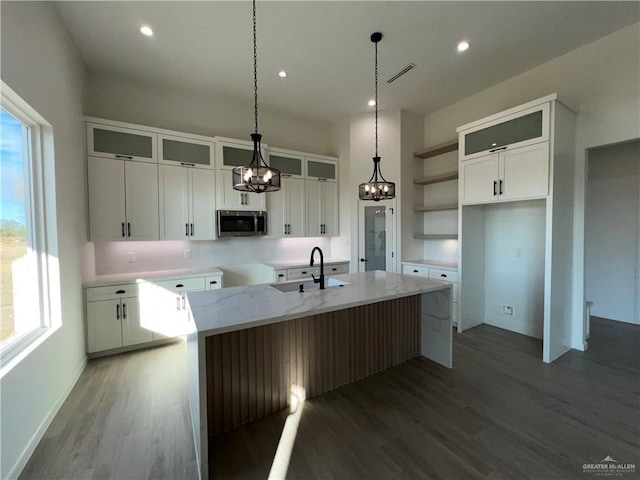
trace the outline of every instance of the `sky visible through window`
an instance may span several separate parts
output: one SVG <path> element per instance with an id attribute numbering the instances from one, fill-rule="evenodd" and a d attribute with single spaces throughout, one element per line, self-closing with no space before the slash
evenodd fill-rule
<path id="1" fill-rule="evenodd" d="M 24 135 L 26 135 L 26 128 L 10 114 L 3 109 L 0 109 L 0 262 L 1 266 L 0 279 L 0 301 L 1 305 L 0 328 L 0 343 L 9 338 L 15 333 L 14 315 L 13 268 L 15 261 L 27 255 L 27 212 L 24 146 Z"/>

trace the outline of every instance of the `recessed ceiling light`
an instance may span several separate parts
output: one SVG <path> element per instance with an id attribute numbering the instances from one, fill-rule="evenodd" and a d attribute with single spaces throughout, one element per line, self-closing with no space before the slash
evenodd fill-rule
<path id="1" fill-rule="evenodd" d="M 375 106 L 376 103 L 374 99 L 372 99 L 368 101 L 368 105 L 371 106 Z"/>
<path id="2" fill-rule="evenodd" d="M 278 72 L 278 76 L 281 78 L 286 78 L 287 76 L 287 72 L 283 70 L 282 70 Z"/>
<path id="3" fill-rule="evenodd" d="M 463 40 L 458 43 L 457 48 L 458 52 L 463 52 L 467 50 L 468 50 L 470 45 L 468 41 Z"/>
<path id="4" fill-rule="evenodd" d="M 140 27 L 140 31 L 143 35 L 148 36 L 153 36 L 153 32 L 152 28 L 147 25 L 144 25 Z"/>

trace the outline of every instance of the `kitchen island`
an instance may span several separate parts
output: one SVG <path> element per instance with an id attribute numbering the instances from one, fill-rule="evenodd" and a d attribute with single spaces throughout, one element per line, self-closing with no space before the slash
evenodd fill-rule
<path id="1" fill-rule="evenodd" d="M 201 478 L 208 478 L 209 436 L 283 409 L 290 404 L 292 392 L 300 398 L 312 397 L 421 355 L 450 368 L 452 364 L 451 286 L 437 281 L 378 271 L 362 273 L 337 275 L 326 281 L 333 286 L 323 290 L 306 288 L 303 293 L 298 292 L 298 282 L 293 282 L 292 291 L 287 292 L 268 284 L 229 288 L 210 292 L 195 292 L 187 295 L 193 330 L 188 336 L 189 394 L 196 449 Z"/>

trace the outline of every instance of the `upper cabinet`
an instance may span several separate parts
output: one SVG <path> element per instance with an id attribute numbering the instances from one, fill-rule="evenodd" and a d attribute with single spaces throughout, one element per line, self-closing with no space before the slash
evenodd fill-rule
<path id="1" fill-rule="evenodd" d="M 157 162 L 157 137 L 156 133 L 148 132 L 131 128 L 92 123 L 87 123 L 87 152 L 89 156 L 113 158 L 151 162 Z"/>
<path id="2" fill-rule="evenodd" d="M 481 157 L 489 153 L 499 152 L 549 140 L 549 127 L 550 109 L 549 102 L 518 111 L 478 124 L 473 124 L 466 126 L 464 131 L 460 132 L 459 140 L 460 146 L 460 161 Z"/>
<path id="3" fill-rule="evenodd" d="M 272 167 L 278 169 L 283 177 L 294 178 L 304 178 L 304 168 L 305 164 L 303 156 L 289 153 L 282 150 L 273 149 L 268 151 L 268 164 Z"/>
<path id="4" fill-rule="evenodd" d="M 333 158 L 331 160 L 314 157 L 305 157 L 306 165 L 306 178 L 315 180 L 337 182 L 338 180 L 338 167 L 336 162 Z"/>
<path id="5" fill-rule="evenodd" d="M 523 106 L 472 124 L 459 128 L 460 154 L 460 204 L 476 204 L 529 199 L 544 198 L 549 194 L 550 160 L 550 101 L 542 98 L 539 104 Z"/>
<path id="6" fill-rule="evenodd" d="M 249 142 L 239 143 L 224 141 L 220 141 L 216 143 L 217 172 L 217 210 L 245 210 L 262 211 L 266 210 L 266 198 L 264 193 L 260 194 L 237 191 L 233 188 L 232 173 L 233 168 L 250 164 L 253 156 L 253 145 Z M 263 148 L 263 157 L 267 156 Z"/>
<path id="7" fill-rule="evenodd" d="M 214 168 L 214 146 L 213 142 L 186 137 L 163 135 L 158 135 L 158 162 L 163 164 L 174 165 L 212 169 Z"/>

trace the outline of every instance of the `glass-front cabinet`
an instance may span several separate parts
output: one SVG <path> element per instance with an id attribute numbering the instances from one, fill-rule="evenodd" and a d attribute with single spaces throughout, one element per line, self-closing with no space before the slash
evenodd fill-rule
<path id="1" fill-rule="evenodd" d="M 487 154 L 521 147 L 549 140 L 549 120 L 550 110 L 549 103 L 526 109 L 492 121 L 467 130 L 460 137 L 460 157 L 462 161 L 483 156 Z"/>
<path id="2" fill-rule="evenodd" d="M 273 167 L 279 170 L 283 176 L 285 175 L 290 178 L 304 178 L 304 157 L 277 150 L 268 150 L 268 164 Z"/>
<path id="3" fill-rule="evenodd" d="M 87 123 L 87 148 L 89 156 L 153 162 L 157 162 L 156 141 L 156 133 L 122 127 L 92 123 Z"/>
<path id="4" fill-rule="evenodd" d="M 313 179 L 323 181 L 327 181 L 338 182 L 338 169 L 336 161 L 322 159 L 313 157 L 305 157 L 306 163 L 306 179 Z"/>
<path id="5" fill-rule="evenodd" d="M 174 165 L 178 164 L 184 166 L 212 169 L 214 168 L 214 146 L 213 142 L 192 138 L 163 135 L 158 135 L 158 163 Z"/>

